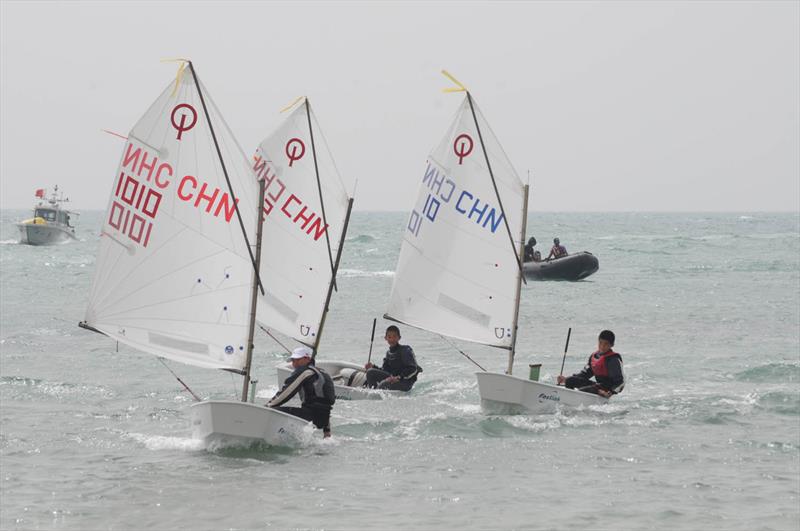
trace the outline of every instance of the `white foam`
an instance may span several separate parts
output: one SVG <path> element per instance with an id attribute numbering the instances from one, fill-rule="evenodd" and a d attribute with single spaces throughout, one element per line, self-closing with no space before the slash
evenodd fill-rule
<path id="1" fill-rule="evenodd" d="M 124 436 L 144 445 L 147 449 L 156 451 L 161 450 L 200 451 L 205 449 L 202 441 L 198 439 L 178 437 L 172 437 L 142 434 L 138 433 L 129 433 Z"/>

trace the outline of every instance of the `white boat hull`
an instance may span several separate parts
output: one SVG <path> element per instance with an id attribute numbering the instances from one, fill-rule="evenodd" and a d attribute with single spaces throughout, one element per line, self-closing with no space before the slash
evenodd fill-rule
<path id="1" fill-rule="evenodd" d="M 32 245 L 49 245 L 61 243 L 76 239 L 74 233 L 74 229 L 65 227 L 55 224 L 47 224 L 17 223 L 20 233 L 20 243 Z"/>
<path id="2" fill-rule="evenodd" d="M 218 447 L 248 445 L 258 442 L 276 446 L 297 447 L 308 441 L 313 433 L 313 426 L 310 422 L 277 410 L 246 402 L 223 400 L 208 400 L 191 405 L 190 412 L 193 438 L 203 441 L 206 447 L 212 449 Z"/>
<path id="3" fill-rule="evenodd" d="M 359 387 L 350 387 L 342 383 L 341 373 L 343 369 L 364 370 L 363 366 L 351 362 L 331 360 L 324 361 L 318 360 L 314 364 L 329 374 L 334 379 L 334 389 L 337 400 L 379 400 L 391 396 L 400 396 L 408 394 L 402 391 L 382 390 Z M 293 370 L 291 363 L 283 363 L 276 366 L 278 386 L 282 387 L 284 381 L 292 374 Z"/>
<path id="4" fill-rule="evenodd" d="M 559 404 L 574 407 L 608 404 L 608 399 L 595 394 L 582 392 L 555 385 L 524 379 L 516 376 L 497 373 L 480 372 L 476 373 L 481 401 L 481 405 L 484 411 L 495 413 L 521 413 L 525 412 L 544 413 L 555 411 Z"/>

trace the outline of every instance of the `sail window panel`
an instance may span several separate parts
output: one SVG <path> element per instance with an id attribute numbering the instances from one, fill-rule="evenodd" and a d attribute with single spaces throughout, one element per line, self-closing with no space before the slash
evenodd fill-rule
<path id="1" fill-rule="evenodd" d="M 294 323 L 297 321 L 299 314 L 288 304 L 284 302 L 271 292 L 266 292 L 263 298 L 268 305 L 289 322 Z"/>
<path id="2" fill-rule="evenodd" d="M 206 355 L 210 353 L 210 349 L 208 344 L 190 341 L 153 332 L 149 332 L 148 335 L 149 342 L 153 345 L 196 354 L 202 354 Z"/>
<path id="3" fill-rule="evenodd" d="M 450 310 L 472 321 L 483 327 L 488 327 L 491 317 L 467 305 L 444 293 L 440 293 L 437 302 L 437 304 L 443 308 Z"/>

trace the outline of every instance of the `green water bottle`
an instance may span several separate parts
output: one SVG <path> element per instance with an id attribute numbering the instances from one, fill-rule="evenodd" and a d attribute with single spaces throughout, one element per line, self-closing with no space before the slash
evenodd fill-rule
<path id="1" fill-rule="evenodd" d="M 258 381 L 257 379 L 254 379 L 250 381 L 251 386 L 250 389 L 250 393 L 249 402 L 254 404 L 256 392 L 256 388 Z"/>

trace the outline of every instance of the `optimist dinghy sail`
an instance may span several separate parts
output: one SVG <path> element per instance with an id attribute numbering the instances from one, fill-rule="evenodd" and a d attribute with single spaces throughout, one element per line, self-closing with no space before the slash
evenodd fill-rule
<path id="1" fill-rule="evenodd" d="M 470 93 L 461 87 L 466 95 L 444 137 L 428 157 L 415 204 L 408 219 L 385 318 L 450 337 L 508 350 L 513 360 L 521 276 L 520 252 L 525 229 L 527 191 Z"/>
<path id="2" fill-rule="evenodd" d="M 264 180 L 266 193 L 263 204 L 264 222 L 264 241 L 267 251 L 262 259 L 260 271 L 265 284 L 265 294 L 259 295 L 258 320 L 265 327 L 279 332 L 317 350 L 331 296 L 334 290 L 336 273 L 343 246 L 353 200 L 349 195 L 337 169 L 308 99 L 302 98 L 278 129 L 260 143 L 253 158 L 252 168 L 258 178 Z"/>
<path id="3" fill-rule="evenodd" d="M 308 98 L 300 98 L 287 108 L 292 111 L 280 126 L 260 144 L 253 158 L 253 169 L 258 178 L 264 180 L 266 191 L 263 207 L 264 215 L 264 241 L 268 251 L 261 263 L 261 275 L 265 283 L 265 295 L 259 295 L 258 321 L 266 328 L 276 331 L 312 348 L 316 358 L 331 297 L 336 289 L 336 275 L 344 243 L 353 201 L 339 173 Z M 382 394 L 350 385 L 352 375 L 363 369 L 360 365 L 345 361 L 317 359 L 317 366 L 327 371 L 333 379 L 336 396 L 341 399 L 380 398 Z M 293 371 L 290 363 L 281 363 L 276 368 L 279 386 Z"/>
<path id="4" fill-rule="evenodd" d="M 408 220 L 396 271 L 386 318 L 450 337 L 508 350 L 508 364 L 505 373 L 476 372 L 482 406 L 492 411 L 515 412 L 519 410 L 547 411 L 559 402 L 574 405 L 599 403 L 606 399 L 512 376 L 516 345 L 521 283 L 523 279 L 524 238 L 526 226 L 528 189 L 521 181 L 470 93 L 450 75 L 442 72 L 459 86 L 446 91 L 467 93 L 453 122 L 437 148 L 429 156 L 417 199 Z"/>
<path id="5" fill-rule="evenodd" d="M 102 228 L 95 273 L 83 327 L 98 331 L 137 350 L 199 367 L 230 370 L 245 375 L 242 401 L 247 395 L 255 309 L 256 266 L 260 249 L 258 226 L 259 186 L 247 158 L 188 61 L 129 133 L 113 185 Z M 193 435 L 209 442 L 212 438 L 225 436 L 264 439 L 271 443 L 285 442 L 278 430 L 289 431 L 287 427 L 304 428 L 307 423 L 279 412 L 241 402 L 205 401 L 192 407 Z M 252 429 L 227 434 L 213 412 L 224 404 L 227 423 L 237 419 L 258 424 Z"/>

